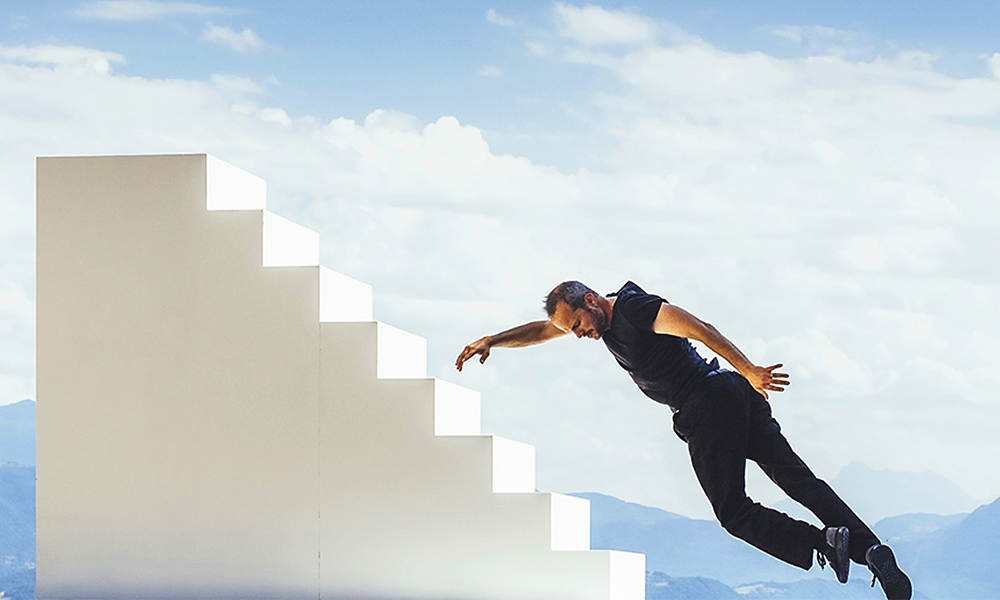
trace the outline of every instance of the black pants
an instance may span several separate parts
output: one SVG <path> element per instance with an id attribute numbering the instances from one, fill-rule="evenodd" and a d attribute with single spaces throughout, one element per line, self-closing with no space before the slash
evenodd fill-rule
<path id="1" fill-rule="evenodd" d="M 879 543 L 878 538 L 823 480 L 818 479 L 794 452 L 781 432 L 766 400 L 737 372 L 723 372 L 705 379 L 685 401 L 680 411 L 674 413 L 674 430 L 688 445 L 693 467 L 721 525 L 732 535 L 777 558 L 804 569 L 811 568 L 814 547 L 819 531 L 815 526 L 754 502 L 747 496 L 745 489 L 745 468 L 747 459 L 755 461 L 769 478 L 790 497 L 811 511 L 826 526 L 847 526 L 850 531 L 850 556 L 856 562 L 865 564 L 865 552 L 871 545 Z"/>

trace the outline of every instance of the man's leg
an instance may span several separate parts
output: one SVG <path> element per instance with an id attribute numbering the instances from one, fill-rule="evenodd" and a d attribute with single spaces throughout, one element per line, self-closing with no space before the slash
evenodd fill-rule
<path id="1" fill-rule="evenodd" d="M 826 527 L 847 526 L 850 532 L 850 556 L 854 562 L 866 565 L 865 554 L 868 549 L 880 542 L 872 530 L 857 516 L 826 482 L 816 477 L 802 460 L 796 455 L 783 435 L 777 422 L 772 416 L 769 404 L 747 384 L 750 394 L 750 428 L 748 443 L 748 457 L 759 465 L 766 475 L 790 497 L 814 513 Z"/>
<path id="2" fill-rule="evenodd" d="M 775 557 L 803 569 L 811 568 L 815 542 L 821 532 L 816 527 L 754 502 L 745 493 L 745 471 L 750 428 L 750 406 L 739 382 L 745 380 L 739 374 L 727 373 L 707 379 L 686 401 L 682 409 L 674 417 L 674 428 L 678 435 L 687 442 L 694 470 L 722 526 L 731 534 Z"/>

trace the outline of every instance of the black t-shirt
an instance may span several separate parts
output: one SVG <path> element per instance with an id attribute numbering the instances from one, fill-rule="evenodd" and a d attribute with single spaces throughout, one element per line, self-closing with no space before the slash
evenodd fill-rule
<path id="1" fill-rule="evenodd" d="M 630 375 L 642 392 L 652 399 L 677 409 L 692 390 L 708 373 L 718 368 L 717 358 L 710 363 L 700 356 L 687 339 L 671 335 L 653 333 L 653 325 L 664 298 L 646 293 L 630 280 L 617 292 L 610 325 L 602 337 L 606 345 L 618 362 Z"/>

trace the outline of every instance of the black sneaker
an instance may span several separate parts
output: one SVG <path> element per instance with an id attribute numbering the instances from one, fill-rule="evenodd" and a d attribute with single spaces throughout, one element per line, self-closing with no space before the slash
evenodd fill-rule
<path id="1" fill-rule="evenodd" d="M 912 588 L 910 580 L 897 566 L 892 550 L 884 544 L 878 544 L 869 548 L 866 553 L 866 561 L 873 574 L 872 588 L 876 579 L 880 582 L 882 588 L 888 600 L 910 600 L 912 593 Z"/>
<path id="2" fill-rule="evenodd" d="M 828 561 L 840 583 L 847 583 L 850 565 L 849 548 L 849 531 L 847 527 L 829 527 L 824 531 L 825 547 L 818 551 L 817 559 L 820 566 L 823 569 Z"/>

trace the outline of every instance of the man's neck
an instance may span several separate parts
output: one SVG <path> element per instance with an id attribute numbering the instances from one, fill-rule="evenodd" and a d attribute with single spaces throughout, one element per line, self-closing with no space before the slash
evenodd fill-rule
<path id="1" fill-rule="evenodd" d="M 617 299 L 617 296 L 612 296 L 610 297 L 602 297 L 603 303 L 599 303 L 600 308 L 604 311 L 609 324 L 613 315 L 614 305 Z"/>

